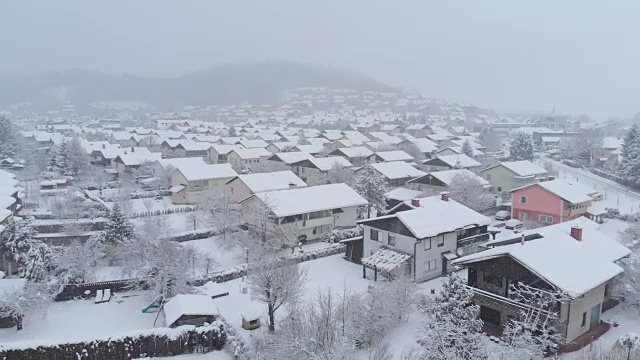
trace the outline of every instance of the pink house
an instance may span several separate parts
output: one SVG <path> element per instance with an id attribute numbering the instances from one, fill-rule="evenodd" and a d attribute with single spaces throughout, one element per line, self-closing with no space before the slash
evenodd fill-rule
<path id="1" fill-rule="evenodd" d="M 600 194 L 584 185 L 560 179 L 544 182 L 536 183 L 512 190 L 512 218 L 524 221 L 530 221 L 537 222 L 543 225 L 555 224 L 574 219 L 581 216 L 592 217 L 589 210 L 593 203 L 601 198 Z"/>

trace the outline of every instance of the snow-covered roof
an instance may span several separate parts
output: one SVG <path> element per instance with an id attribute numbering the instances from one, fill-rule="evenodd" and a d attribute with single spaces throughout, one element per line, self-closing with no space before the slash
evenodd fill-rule
<path id="1" fill-rule="evenodd" d="M 236 149 L 240 149 L 244 148 L 244 146 L 237 144 L 228 145 L 230 144 L 214 144 L 209 148 L 211 148 L 217 153 L 222 155 L 227 154 Z"/>
<path id="2" fill-rule="evenodd" d="M 0 195 L 0 208 L 3 209 L 7 209 L 12 206 L 16 203 L 16 199 L 14 197 L 7 195 Z"/>
<path id="3" fill-rule="evenodd" d="M 381 248 L 371 255 L 371 256 L 361 259 L 361 263 L 365 266 L 371 268 L 376 268 L 383 271 L 387 272 L 391 272 L 406 264 L 411 257 L 412 256 L 392 249 L 386 248 Z"/>
<path id="4" fill-rule="evenodd" d="M 250 140 L 244 139 L 237 142 L 238 143 L 242 145 L 246 148 L 264 148 L 269 145 L 268 144 L 267 142 L 261 139 L 256 139 Z"/>
<path id="5" fill-rule="evenodd" d="M 330 156 L 332 157 L 309 158 L 308 160 L 313 164 L 321 171 L 328 171 L 332 169 L 336 164 L 345 168 L 349 168 L 353 167 L 353 164 L 343 157 L 339 156 Z"/>
<path id="6" fill-rule="evenodd" d="M 208 164 L 204 165 L 184 164 L 172 172 L 178 171 L 189 181 L 205 180 L 209 179 L 232 178 L 238 175 L 237 174 L 230 164 L 224 163 L 226 164 Z"/>
<path id="7" fill-rule="evenodd" d="M 612 137 L 604 137 L 602 140 L 602 147 L 605 149 L 617 149 L 621 148 L 623 144 L 623 140 L 618 138 Z"/>
<path id="8" fill-rule="evenodd" d="M 373 154 L 373 151 L 368 148 L 362 146 L 358 147 L 339 148 L 334 151 L 342 154 L 348 158 L 360 158 L 367 157 Z"/>
<path id="9" fill-rule="evenodd" d="M 466 177 L 475 179 L 481 185 L 485 186 L 490 184 L 487 180 L 466 169 L 453 169 L 449 170 L 431 172 L 423 176 L 431 176 L 447 185 L 447 186 L 451 184 L 453 180 L 456 176 Z M 414 180 L 418 182 L 418 179 Z"/>
<path id="10" fill-rule="evenodd" d="M 555 179 L 557 180 L 548 181 L 532 184 L 512 190 L 513 192 L 533 186 L 538 186 L 573 204 L 577 204 L 587 202 L 592 200 L 590 194 L 594 194 L 594 190 L 585 185 L 568 181 L 563 179 Z"/>
<path id="11" fill-rule="evenodd" d="M 9 210 L 4 208 L 0 208 L 0 222 L 3 222 L 13 214 L 12 211 Z"/>
<path id="12" fill-rule="evenodd" d="M 296 145 L 295 148 L 300 151 L 312 154 L 317 154 L 325 150 L 324 146 L 321 144 L 310 144 L 308 145 Z"/>
<path id="13" fill-rule="evenodd" d="M 420 207 L 415 209 L 396 213 L 397 218 L 419 239 L 436 236 L 436 235 L 450 232 L 470 226 L 476 226 L 489 225 L 491 219 L 451 199 L 447 201 L 441 199 L 441 196 L 433 196 L 420 199 Z M 410 201 L 405 203 L 410 206 Z"/>
<path id="14" fill-rule="evenodd" d="M 289 164 L 297 162 L 308 159 L 314 157 L 310 154 L 305 152 L 280 152 L 273 154 L 273 155 L 270 159 L 276 158 L 283 162 L 287 164 Z"/>
<path id="15" fill-rule="evenodd" d="M 416 198 L 420 197 L 423 193 L 421 191 L 413 190 L 405 188 L 400 187 L 392 190 L 384 194 L 384 198 L 401 201 L 407 201 Z"/>
<path id="16" fill-rule="evenodd" d="M 276 216 L 281 217 L 333 209 L 365 205 L 369 203 L 354 190 L 345 184 L 340 183 L 285 190 L 263 192 L 255 194 Z"/>
<path id="17" fill-rule="evenodd" d="M 524 176 L 522 177 L 531 176 L 546 174 L 547 172 L 545 169 L 537 165 L 530 161 L 526 160 L 521 161 L 509 161 L 501 163 L 486 169 L 482 170 L 482 172 L 492 169 L 499 166 L 503 166 L 514 173 L 518 176 Z"/>
<path id="18" fill-rule="evenodd" d="M 189 157 L 185 158 L 179 158 L 161 159 L 156 161 L 160 166 L 166 170 L 171 167 L 175 168 L 179 168 L 181 166 L 201 166 L 206 165 L 203 158 L 197 157 Z"/>
<path id="19" fill-rule="evenodd" d="M 268 157 L 272 155 L 271 154 L 270 152 L 264 148 L 246 148 L 244 149 L 234 149 L 232 152 L 236 153 L 241 159 L 256 159 L 264 157 Z"/>
<path id="20" fill-rule="evenodd" d="M 185 315 L 196 315 L 217 316 L 219 315 L 219 311 L 213 299 L 206 295 L 180 294 L 174 297 L 164 304 L 163 309 L 165 320 L 165 324 L 169 326 L 173 325 L 179 318 Z"/>
<path id="21" fill-rule="evenodd" d="M 413 178 L 419 177 L 425 175 L 425 172 L 417 169 L 411 165 L 403 161 L 395 161 L 391 162 L 375 163 L 369 165 L 377 171 L 387 178 L 392 180 L 396 179 Z"/>
<path id="22" fill-rule="evenodd" d="M 600 285 L 621 273 L 624 270 L 613 262 L 629 254 L 630 250 L 611 238 L 597 230 L 597 224 L 587 218 L 579 218 L 571 221 L 523 232 L 525 236 L 538 233 L 541 237 L 532 240 L 504 245 L 463 257 L 454 261 L 453 264 L 466 264 L 504 256 L 510 256 L 546 281 L 573 296 L 579 296 Z M 582 240 L 579 241 L 570 236 L 570 228 L 575 225 L 580 226 L 582 230 Z M 491 242 L 486 245 L 493 244 L 498 242 Z"/>
<path id="23" fill-rule="evenodd" d="M 468 156 L 464 154 L 458 154 L 454 155 L 443 155 L 435 157 L 440 160 L 449 166 L 455 168 L 468 168 L 482 166 L 479 162 Z M 428 159 L 425 163 L 429 161 Z"/>
<path id="24" fill-rule="evenodd" d="M 402 150 L 394 150 L 392 151 L 384 151 L 376 152 L 375 155 L 376 155 L 386 162 L 399 161 L 412 161 L 414 160 L 413 156 L 409 155 L 409 154 Z"/>
<path id="25" fill-rule="evenodd" d="M 288 171 L 281 171 L 266 173 L 259 173 L 240 175 L 235 179 L 230 180 L 228 183 L 232 181 L 241 181 L 249 188 L 252 193 L 257 193 L 267 191 L 285 190 L 293 187 L 300 188 L 308 185 L 291 171 L 287 170 Z"/>

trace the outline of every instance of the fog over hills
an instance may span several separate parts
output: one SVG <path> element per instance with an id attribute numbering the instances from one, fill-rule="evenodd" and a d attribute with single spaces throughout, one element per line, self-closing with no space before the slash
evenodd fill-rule
<path id="1" fill-rule="evenodd" d="M 32 103 L 45 106 L 63 101 L 67 101 L 82 107 L 94 103 L 106 101 L 137 101 L 153 105 L 161 109 L 168 109 L 184 105 L 205 105 L 209 104 L 224 105 L 246 102 L 254 104 L 271 103 L 276 101 L 289 89 L 308 86 L 365 90 L 392 91 L 396 89 L 354 71 L 335 68 L 313 66 L 287 61 L 274 60 L 256 63 L 228 64 L 188 73 L 176 78 L 147 78 L 129 74 L 115 75 L 92 71 L 74 70 L 42 73 L 35 75 L 0 80 L 0 107 L 20 103 Z"/>

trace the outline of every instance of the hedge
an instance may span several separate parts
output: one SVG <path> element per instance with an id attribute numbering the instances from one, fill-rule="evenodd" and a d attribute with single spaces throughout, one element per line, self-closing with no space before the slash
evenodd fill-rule
<path id="1" fill-rule="evenodd" d="M 198 327 L 187 325 L 175 328 L 156 328 L 84 341 L 63 343 L 32 341 L 4 343 L 0 345 L 0 359 L 26 360 L 75 359 L 98 360 L 112 360 L 133 359 L 143 357 L 173 356 L 194 353 L 202 353 L 221 350 L 227 342 L 227 336 L 225 324 L 221 321 L 217 321 L 207 326 Z"/>

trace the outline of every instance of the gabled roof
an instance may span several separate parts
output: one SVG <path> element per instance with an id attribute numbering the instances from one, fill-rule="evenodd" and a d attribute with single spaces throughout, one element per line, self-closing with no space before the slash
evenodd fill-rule
<path id="1" fill-rule="evenodd" d="M 412 161 L 414 160 L 413 156 L 409 155 L 409 154 L 402 150 L 395 150 L 391 151 L 380 151 L 375 153 L 375 155 L 379 157 L 381 159 L 386 162 L 399 161 Z"/>
<path id="2" fill-rule="evenodd" d="M 531 184 L 511 190 L 512 193 L 534 186 L 537 186 L 573 204 L 578 204 L 594 200 L 590 195 L 598 192 L 582 184 L 572 182 L 562 179 L 555 179 L 557 180 L 547 181 Z"/>
<path id="3" fill-rule="evenodd" d="M 204 165 L 192 164 L 182 164 L 180 167 L 172 171 L 170 175 L 177 171 L 181 173 L 185 177 L 187 181 L 193 181 L 226 178 L 232 178 L 238 175 L 237 174 L 230 164 L 208 164 Z"/>
<path id="4" fill-rule="evenodd" d="M 358 146 L 360 147 L 339 148 L 331 152 L 330 155 L 342 155 L 348 158 L 362 158 L 367 157 L 373 154 L 373 151 L 363 146 Z"/>
<path id="5" fill-rule="evenodd" d="M 546 174 L 547 172 L 545 169 L 527 160 L 520 161 L 510 161 L 501 163 L 480 171 L 483 172 L 501 166 L 506 168 L 514 173 L 518 176 L 525 177 Z"/>
<path id="6" fill-rule="evenodd" d="M 344 168 L 349 168 L 353 167 L 353 164 L 343 157 L 339 156 L 333 156 L 329 157 L 311 158 L 304 160 L 302 160 L 292 164 L 293 165 L 305 167 L 309 164 L 305 163 L 308 161 L 310 165 L 321 171 L 327 171 L 331 170 L 335 165 L 340 166 Z"/>
<path id="7" fill-rule="evenodd" d="M 368 203 L 365 199 L 347 185 L 340 182 L 340 184 L 330 184 L 296 189 L 262 192 L 254 195 L 274 213 L 278 217 L 282 217 L 333 209 L 365 205 Z M 252 197 L 242 200 L 242 202 L 246 201 Z"/>
<path id="8" fill-rule="evenodd" d="M 587 224 L 581 218 L 576 220 L 538 229 L 534 229 L 526 232 L 535 232 L 543 236 L 533 240 L 500 246 L 457 259 L 453 263 L 462 265 L 507 256 L 511 257 L 532 272 L 550 284 L 574 296 L 579 296 L 604 283 L 622 272 L 622 268 L 613 262 L 618 259 L 629 254 L 629 250 L 616 241 L 601 233 L 592 225 Z M 579 241 L 570 236 L 570 229 L 571 225 L 581 225 L 583 240 Z"/>
<path id="9" fill-rule="evenodd" d="M 165 317 L 165 324 L 169 326 L 173 325 L 179 318 L 185 315 L 197 315 L 218 316 L 219 312 L 214 300 L 210 297 L 206 295 L 180 294 L 172 298 L 163 306 L 163 310 Z"/>
<path id="10" fill-rule="evenodd" d="M 300 188 L 308 185 L 291 171 L 287 170 L 288 171 L 281 171 L 266 173 L 258 173 L 242 175 L 239 175 L 235 178 L 228 181 L 227 184 L 228 184 L 234 181 L 242 181 L 250 190 L 253 193 L 268 191 L 284 190 L 292 187 Z"/>
<path id="11" fill-rule="evenodd" d="M 462 176 L 472 178 L 478 181 L 481 185 L 485 186 L 489 186 L 490 184 L 487 180 L 475 174 L 467 169 L 450 169 L 452 170 L 447 170 L 428 173 L 421 177 L 413 179 L 408 182 L 413 182 L 420 183 L 420 180 L 426 177 L 430 176 L 438 180 L 443 183 L 447 186 L 451 185 L 453 179 L 457 176 Z"/>
<path id="12" fill-rule="evenodd" d="M 437 160 L 438 160 L 444 163 L 448 166 L 454 168 L 469 168 L 474 167 L 481 166 L 481 163 L 468 156 L 464 154 L 458 154 L 454 155 L 443 155 L 435 157 L 432 159 L 425 160 L 423 163 L 428 164 Z"/>
<path id="13" fill-rule="evenodd" d="M 397 179 L 413 178 L 420 177 L 426 174 L 422 171 L 417 169 L 410 164 L 403 161 L 395 161 L 391 162 L 387 162 L 368 164 L 381 174 L 388 179 L 392 180 Z"/>
<path id="14" fill-rule="evenodd" d="M 314 157 L 310 154 L 305 152 L 279 152 L 272 155 L 268 160 L 280 161 L 287 164 L 291 164 L 303 160 L 308 159 Z"/>
<path id="15" fill-rule="evenodd" d="M 198 157 L 188 157 L 184 158 L 179 158 L 161 159 L 156 161 L 160 166 L 166 170 L 170 167 L 178 168 L 182 165 L 187 166 L 202 166 L 206 164 L 202 158 Z"/>
<path id="16" fill-rule="evenodd" d="M 272 154 L 267 150 L 263 148 L 247 148 L 245 149 L 235 149 L 231 151 L 235 153 L 242 159 L 256 159 L 264 157 L 268 157 Z"/>

